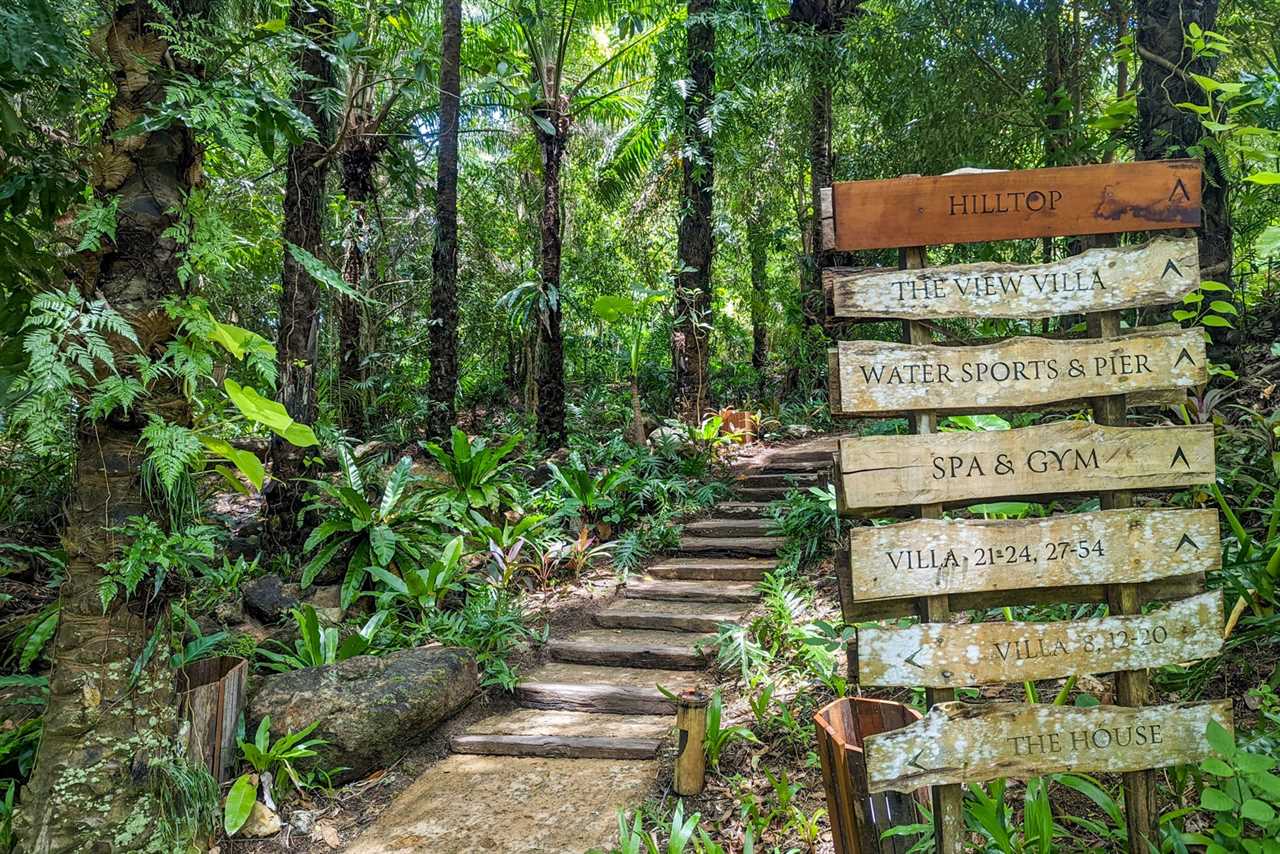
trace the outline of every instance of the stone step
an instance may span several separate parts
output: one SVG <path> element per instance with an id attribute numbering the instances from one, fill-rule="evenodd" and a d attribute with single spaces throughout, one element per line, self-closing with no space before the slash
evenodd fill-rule
<path id="1" fill-rule="evenodd" d="M 742 519 L 726 518 L 714 518 L 685 523 L 682 530 L 685 535 L 704 537 L 764 537 L 770 535 L 774 526 L 774 520 L 769 516 Z"/>
<path id="2" fill-rule="evenodd" d="M 765 573 L 774 569 L 779 564 L 776 559 L 745 557 L 669 557 L 647 568 L 647 574 L 655 578 L 691 581 L 760 581 Z"/>
<path id="3" fill-rule="evenodd" d="M 609 628 L 653 629 L 676 632 L 714 633 L 722 623 L 739 621 L 746 613 L 746 608 L 729 604 L 633 599 L 626 599 L 594 614 L 593 619 L 598 626 Z"/>
<path id="4" fill-rule="evenodd" d="M 769 510 L 770 506 L 768 502 L 725 501 L 714 504 L 713 511 L 718 518 L 745 519 L 771 518 Z"/>
<path id="5" fill-rule="evenodd" d="M 736 479 L 734 483 L 735 491 L 743 489 L 767 488 L 790 489 L 806 489 L 810 486 L 819 484 L 824 478 L 813 472 L 797 472 L 789 473 L 780 472 L 776 473 L 768 473 L 750 474 Z"/>
<path id="6" fill-rule="evenodd" d="M 680 539 L 679 551 L 685 554 L 774 556 L 786 542 L 786 537 L 709 537 L 685 536 Z"/>
<path id="7" fill-rule="evenodd" d="M 556 662 L 551 662 L 541 666 L 520 681 L 515 690 L 516 699 L 525 707 L 627 715 L 664 715 L 674 713 L 675 704 L 655 686 L 660 685 L 675 694 L 704 687 L 705 674 L 691 671 L 601 666 Z"/>
<path id="8" fill-rule="evenodd" d="M 649 576 L 631 577 L 622 591 L 626 598 L 677 601 L 739 603 L 751 603 L 761 598 L 755 582 L 720 581 L 712 582 L 662 579 Z"/>
<path id="9" fill-rule="evenodd" d="M 784 499 L 791 488 L 773 487 L 757 487 L 735 486 L 733 491 L 735 496 L 743 502 L 748 503 L 768 503 Z"/>
<path id="10" fill-rule="evenodd" d="M 554 660 L 598 665 L 677 669 L 696 669 L 704 667 L 710 650 L 714 649 L 715 635 L 639 629 L 596 628 L 579 632 L 565 638 L 553 639 L 548 644 L 549 653 Z"/>
<path id="11" fill-rule="evenodd" d="M 537 709 L 519 709 L 489 717 L 470 726 L 463 734 L 452 737 L 451 746 L 455 753 L 488 755 L 626 759 L 650 759 L 655 757 L 672 724 L 671 717 L 659 715 L 620 715 Z"/>

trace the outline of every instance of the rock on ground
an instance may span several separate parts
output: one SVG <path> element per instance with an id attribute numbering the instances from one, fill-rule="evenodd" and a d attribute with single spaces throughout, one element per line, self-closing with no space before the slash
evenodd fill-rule
<path id="1" fill-rule="evenodd" d="M 466 649 L 428 646 L 377 656 L 360 656 L 335 664 L 267 676 L 250 701 L 248 717 L 252 727 L 269 714 L 273 739 L 318 722 L 310 737 L 325 739 L 329 743 L 320 747 L 312 766 L 327 769 L 343 766 L 347 769 L 333 776 L 336 783 L 357 779 L 396 760 L 411 746 L 425 739 L 437 725 L 462 708 L 477 690 L 478 680 L 475 659 Z"/>
<path id="2" fill-rule="evenodd" d="M 617 811 L 641 804 L 651 793 L 657 774 L 657 762 L 599 759 L 521 758 L 473 755 L 453 755 L 434 766 L 399 796 L 347 850 L 347 854 L 540 854 L 570 854 L 596 848 L 607 849 L 617 841 Z"/>
<path id="3" fill-rule="evenodd" d="M 279 575 L 269 574 L 244 582 L 241 587 L 245 611 L 266 623 L 273 623 L 283 618 L 291 608 L 297 607 L 300 600 L 300 590 L 298 584 L 285 582 Z"/>

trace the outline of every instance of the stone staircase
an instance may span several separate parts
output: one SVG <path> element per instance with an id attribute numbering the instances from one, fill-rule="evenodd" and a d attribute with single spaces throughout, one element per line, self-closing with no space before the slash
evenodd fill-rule
<path id="1" fill-rule="evenodd" d="M 547 642 L 548 662 L 524 675 L 514 693 L 520 708 L 481 720 L 450 741 L 454 754 L 437 768 L 472 757 L 519 757 L 506 760 L 513 774 L 535 777 L 534 765 L 515 766 L 510 763 L 548 763 L 540 773 L 555 775 L 559 781 L 582 777 L 582 785 L 598 794 L 599 760 L 616 760 L 609 773 L 632 784 L 629 793 L 620 782 L 611 796 L 622 807 L 656 775 L 654 761 L 674 722 L 674 705 L 658 686 L 672 693 L 709 686 L 706 669 L 715 652 L 714 640 L 720 624 L 740 622 L 759 598 L 757 583 L 777 562 L 776 553 L 783 539 L 769 536 L 768 502 L 781 498 L 789 488 L 818 484 L 829 473 L 834 441 L 827 439 L 788 448 L 760 451 L 751 465 L 738 472 L 734 499 L 717 505 L 709 518 L 685 524 L 679 549 L 628 580 L 617 599 L 593 615 L 594 626 Z M 560 823 L 539 839 L 537 829 L 525 829 L 519 843 L 495 836 L 481 841 L 454 835 L 445 846 L 435 834 L 403 836 L 424 842 L 388 850 L 450 852 L 479 850 L 528 851 L 580 851 L 605 843 L 617 827 L 613 809 L 580 818 L 583 834 L 568 841 Z M 428 793 L 430 772 L 413 787 L 457 810 L 442 785 Z M 576 805 L 561 801 L 559 812 L 601 812 L 599 803 Z M 412 807 L 424 816 L 434 808 L 420 797 Z"/>
<path id="2" fill-rule="evenodd" d="M 754 586 L 776 563 L 775 555 L 784 540 L 769 535 L 768 503 L 796 486 L 816 484 L 830 463 L 830 449 L 817 453 L 782 455 L 764 466 L 746 470 L 737 478 L 736 500 L 719 504 L 707 519 L 686 523 L 678 552 L 628 580 L 619 599 L 593 615 L 594 627 L 548 642 L 549 662 L 523 677 L 515 692 L 522 709 L 481 721 L 451 742 L 456 753 L 597 758 L 653 758 L 671 722 L 675 707 L 657 686 L 675 693 L 701 685 L 719 625 L 740 621 L 760 595 Z"/>

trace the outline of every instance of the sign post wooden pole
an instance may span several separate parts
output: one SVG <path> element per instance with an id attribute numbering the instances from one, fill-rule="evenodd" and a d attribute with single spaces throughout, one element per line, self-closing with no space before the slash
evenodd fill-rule
<path id="1" fill-rule="evenodd" d="M 962 854 L 963 790 L 959 783 L 932 787 L 932 801 L 936 851 L 940 854 Z M 948 594 L 923 597 L 920 607 L 920 621 L 932 623 L 945 623 L 950 621 L 951 611 Z M 932 344 L 932 333 L 928 324 L 909 320 L 904 322 L 904 336 L 908 344 Z M 921 435 L 938 433 L 937 414 L 932 411 L 919 411 L 914 414 L 914 433 Z M 911 247 L 904 250 L 902 267 L 909 270 L 924 269 L 926 262 L 925 247 Z M 926 705 L 931 708 L 937 704 L 953 701 L 956 695 L 953 688 L 927 688 L 926 693 Z M 919 505 L 919 518 L 924 519 L 942 519 L 944 506 L 939 503 Z"/>
<path id="2" fill-rule="evenodd" d="M 1158 833 L 1154 775 L 1151 770 L 1125 772 L 1123 784 L 1130 852 L 1146 851 L 1152 843 L 1158 848 Z M 1149 676 L 1146 670 L 1116 672 L 1116 701 L 1120 706 L 1137 707 L 1145 704 L 1149 686 Z M 1137 583 L 1107 584 L 1106 592 L 1110 614 L 1114 616 L 1140 614 L 1142 604 Z M 1094 421 L 1105 425 L 1124 426 L 1127 421 L 1125 394 L 1100 397 L 1093 402 Z M 1121 329 L 1120 311 L 1112 310 L 1087 315 L 1088 332 L 1092 337 L 1101 338 L 1119 334 Z M 1119 490 L 1100 493 L 1099 497 L 1101 510 L 1126 509 L 1133 507 L 1133 496 L 1130 491 Z"/>

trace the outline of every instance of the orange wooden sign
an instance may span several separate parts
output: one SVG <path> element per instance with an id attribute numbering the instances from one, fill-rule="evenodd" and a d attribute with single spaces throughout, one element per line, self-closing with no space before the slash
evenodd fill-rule
<path id="1" fill-rule="evenodd" d="M 1010 171 L 973 172 L 950 175 L 834 183 L 832 194 L 835 250 L 851 250 L 1183 228 L 1194 228 L 1200 225 L 1201 162 L 1183 159 Z"/>

